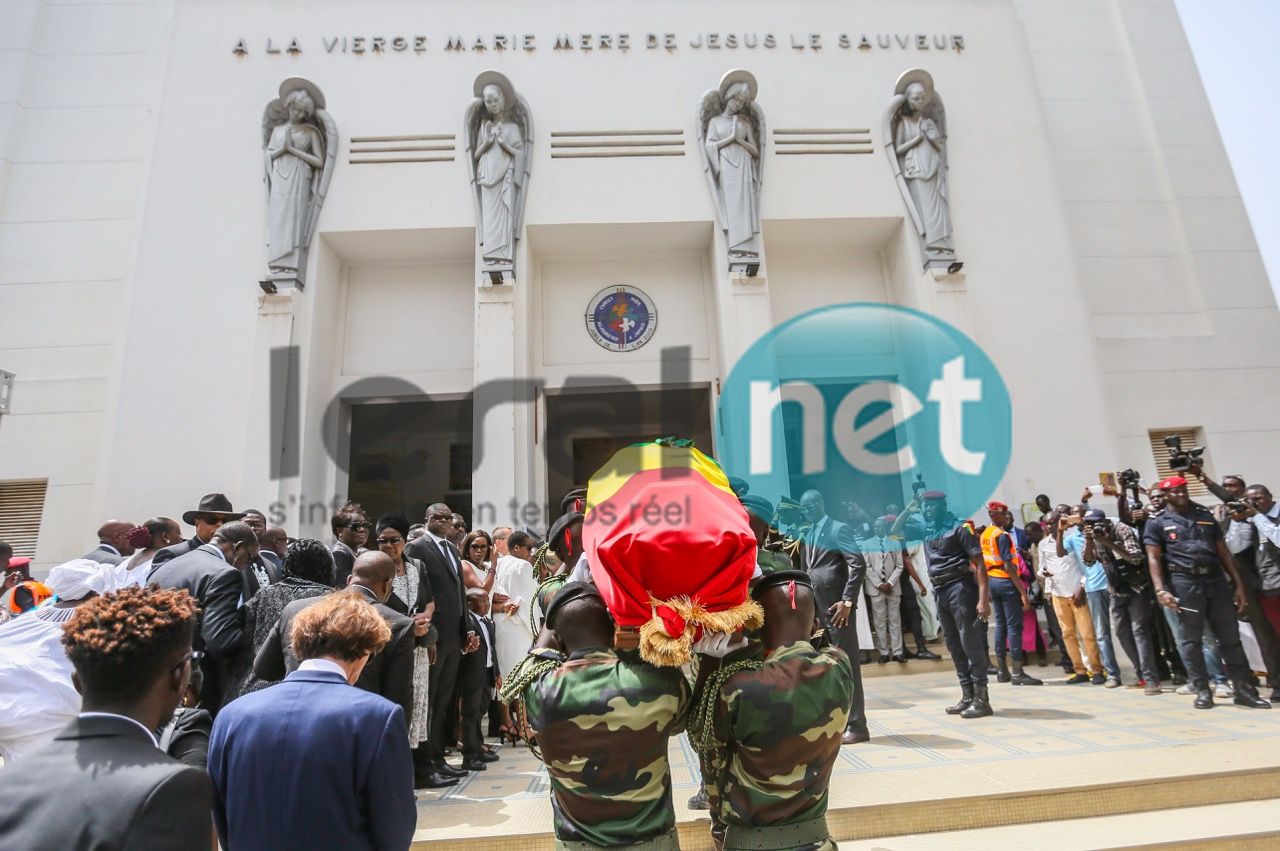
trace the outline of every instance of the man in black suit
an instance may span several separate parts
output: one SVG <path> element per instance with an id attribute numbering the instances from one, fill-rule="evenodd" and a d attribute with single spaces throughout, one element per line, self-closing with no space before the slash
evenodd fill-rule
<path id="1" fill-rule="evenodd" d="M 224 671 L 226 663 L 238 650 L 245 639 L 242 607 L 246 590 L 243 572 L 257 554 L 258 544 L 252 529 L 244 522 L 234 521 L 221 525 L 213 534 L 209 543 L 200 545 L 188 552 L 152 568 L 147 581 L 168 588 L 183 588 L 195 597 L 201 609 L 192 649 L 202 652 L 201 667 L 205 677 L 201 706 L 215 716 L 223 701 Z"/>
<path id="2" fill-rule="evenodd" d="M 861 662 L 856 625 L 857 610 L 866 569 L 853 529 L 846 524 L 827 516 L 823 495 L 814 489 L 802 494 L 800 505 L 805 518 L 811 524 L 803 539 L 802 566 L 811 578 L 819 616 L 833 643 L 849 656 L 853 671 L 853 686 L 852 705 L 847 728 L 842 739 L 843 744 L 853 744 L 869 740 L 860 666 Z"/>
<path id="3" fill-rule="evenodd" d="M 495 761 L 499 758 L 485 750 L 481 721 L 486 716 L 496 682 L 496 654 L 493 622 L 488 618 L 489 604 L 488 594 L 482 589 L 473 587 L 466 590 L 469 627 L 481 639 L 478 651 L 463 656 L 459 670 L 458 681 L 461 709 L 463 768 L 470 771 L 485 770 L 487 762 Z"/>
<path id="4" fill-rule="evenodd" d="M 133 524 L 117 520 L 110 520 L 103 524 L 96 533 L 100 544 L 94 549 L 81 558 L 104 564 L 118 565 L 123 562 L 125 557 L 132 555 L 136 549 L 128 542 L 128 534 Z"/>
<path id="5" fill-rule="evenodd" d="M 457 701 L 457 675 L 463 653 L 478 649 L 479 637 L 467 634 L 472 629 L 466 617 L 460 558 L 456 549 L 447 539 L 454 515 L 446 504 L 436 503 L 427 508 L 425 517 L 426 533 L 407 547 L 405 552 L 425 565 L 435 603 L 435 610 L 432 621 L 438 631 L 436 662 L 431 665 L 429 682 L 430 726 L 428 742 L 414 749 L 415 774 L 423 777 L 435 770 L 447 777 L 465 776 L 466 771 L 449 766 L 444 757 L 444 744 L 446 740 L 446 718 L 450 715 L 449 707 Z"/>
<path id="6" fill-rule="evenodd" d="M 6 848 L 31 850 L 89 848 L 111 851 L 127 849 L 175 849 L 208 851 L 212 845 L 211 817 L 212 789 L 208 774 L 165 755 L 157 746 L 154 731 L 168 723 L 191 677 L 191 647 L 196 617 L 195 601 L 185 592 L 132 587 L 84 602 L 66 624 L 62 644 L 74 668 L 73 679 L 82 696 L 81 713 L 49 745 L 0 770 L 0 843 Z"/>
<path id="7" fill-rule="evenodd" d="M 383 649 L 371 655 L 354 686 L 382 696 L 401 706 L 407 719 L 413 716 L 414 620 L 384 605 L 391 593 L 395 567 L 390 557 L 377 551 L 362 553 L 355 563 L 349 579 L 347 592 L 361 595 L 370 602 L 391 630 L 391 639 Z M 316 597 L 298 600 L 287 604 L 254 660 L 254 673 L 261 679 L 272 682 L 280 680 L 297 670 L 300 661 L 294 653 L 289 638 L 297 614 L 325 598 Z"/>
<path id="8" fill-rule="evenodd" d="M 223 493 L 211 493 L 201 498 L 198 509 L 185 512 L 182 516 L 184 524 L 196 526 L 196 535 L 189 540 L 162 549 L 156 552 L 152 561 L 153 568 L 212 541 L 214 534 L 222 524 L 244 518 L 244 514 L 235 512 L 228 498 Z"/>

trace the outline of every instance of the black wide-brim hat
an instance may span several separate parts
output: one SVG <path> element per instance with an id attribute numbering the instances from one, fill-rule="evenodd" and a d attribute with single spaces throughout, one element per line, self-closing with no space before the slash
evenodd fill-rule
<path id="1" fill-rule="evenodd" d="M 223 517 L 227 521 L 238 520 L 246 516 L 244 512 L 235 512 L 229 499 L 223 493 L 213 493 L 205 495 L 201 498 L 197 509 L 185 512 L 182 516 L 183 522 L 188 525 L 195 525 L 197 517 L 201 515 L 217 515 Z"/>

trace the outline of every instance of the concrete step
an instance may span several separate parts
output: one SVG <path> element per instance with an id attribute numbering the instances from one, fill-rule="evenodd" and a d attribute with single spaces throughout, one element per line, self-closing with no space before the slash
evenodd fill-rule
<path id="1" fill-rule="evenodd" d="M 1280 846 L 1280 799 L 1170 809 L 1109 816 L 1098 816 L 1082 811 L 1075 818 L 1009 826 L 908 835 L 839 842 L 841 851 L 988 851 L 993 848 L 1050 848 L 1054 851 L 1093 851 L 1097 849 L 1166 849 L 1182 851 L 1199 851 L 1203 849 L 1275 849 Z M 992 804 L 1001 806 L 1005 803 L 992 799 Z"/>

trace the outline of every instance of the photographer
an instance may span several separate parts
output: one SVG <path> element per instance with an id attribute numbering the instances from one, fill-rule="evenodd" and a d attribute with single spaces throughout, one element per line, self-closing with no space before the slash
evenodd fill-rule
<path id="1" fill-rule="evenodd" d="M 1280 632 L 1280 506 L 1265 485 L 1249 486 L 1240 501 L 1231 503 L 1231 520 L 1226 535 L 1227 546 L 1237 558 L 1237 568 L 1247 565 L 1251 569 L 1248 574 L 1241 568 L 1250 624 L 1258 641 L 1266 667 L 1272 702 L 1280 702 L 1280 655 L 1277 651 Z"/>
<path id="2" fill-rule="evenodd" d="M 1204 507 L 1192 502 L 1188 496 L 1185 478 L 1172 476 L 1160 483 L 1168 502 L 1161 515 L 1148 521 L 1144 534 L 1149 570 L 1158 602 L 1177 613 L 1182 628 L 1181 647 L 1183 660 L 1196 693 L 1195 707 L 1201 709 L 1213 708 L 1215 695 L 1210 691 L 1201 645 L 1205 622 L 1209 623 L 1218 639 L 1219 649 L 1232 678 L 1236 704 L 1253 708 L 1270 708 L 1270 703 L 1258 696 L 1249 665 L 1240 641 L 1236 613 L 1243 613 L 1246 605 L 1242 582 L 1218 524 Z M 1227 580 L 1229 576 L 1234 584 L 1234 592 Z M 1164 580 L 1167 567 L 1169 588 Z"/>
<path id="3" fill-rule="evenodd" d="M 1087 603 L 1092 619 L 1096 640 L 1106 673 L 1104 682 L 1107 689 L 1121 686 L 1119 667 L 1112 645 L 1110 619 L 1111 608 L 1106 573 L 1096 559 L 1085 558 L 1084 551 L 1086 542 L 1082 529 L 1084 515 L 1087 509 L 1087 503 L 1081 503 L 1072 508 L 1068 517 L 1060 521 L 1062 529 L 1058 539 L 1058 552 L 1059 556 L 1073 555 L 1084 575 Z"/>
<path id="4" fill-rule="evenodd" d="M 1144 569 L 1144 554 L 1136 533 L 1127 525 L 1113 523 L 1100 509 L 1087 511 L 1083 519 L 1084 559 L 1101 563 L 1107 578 L 1110 595 L 1110 617 L 1112 633 L 1123 648 L 1145 686 L 1144 695 L 1158 695 L 1162 693 L 1156 666 L 1156 660 L 1150 633 L 1153 613 L 1149 592 L 1150 580 Z"/>

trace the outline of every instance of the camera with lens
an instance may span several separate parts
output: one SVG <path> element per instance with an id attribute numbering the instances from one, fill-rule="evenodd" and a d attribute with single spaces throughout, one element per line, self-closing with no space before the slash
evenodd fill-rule
<path id="1" fill-rule="evenodd" d="M 1193 465 L 1197 465 L 1200 461 L 1204 451 L 1204 447 L 1197 446 L 1183 451 L 1181 437 L 1175 434 L 1165 437 L 1164 442 L 1170 449 L 1169 464 L 1171 471 L 1180 473 L 1189 470 Z"/>
<path id="2" fill-rule="evenodd" d="M 1130 468 L 1119 472 L 1116 475 L 1118 485 L 1121 489 L 1130 490 L 1137 488 L 1140 482 L 1140 474 L 1135 470 Z"/>

